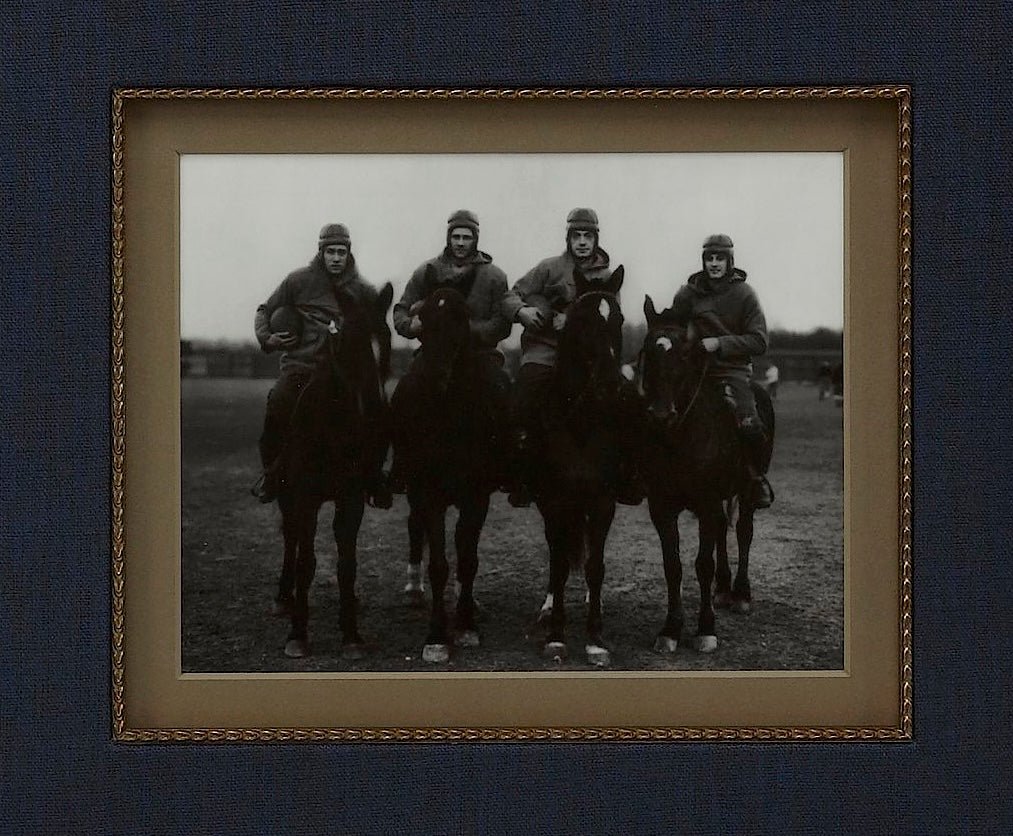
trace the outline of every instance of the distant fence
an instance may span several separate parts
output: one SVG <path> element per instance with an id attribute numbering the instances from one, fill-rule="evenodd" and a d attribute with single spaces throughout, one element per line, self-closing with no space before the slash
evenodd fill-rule
<path id="1" fill-rule="evenodd" d="M 276 378 L 279 372 L 279 353 L 266 354 L 255 347 L 196 348 L 181 340 L 180 368 L 182 376 L 218 378 Z M 780 381 L 816 381 L 822 364 L 826 363 L 832 368 L 842 362 L 842 351 L 831 349 L 772 349 L 754 361 L 754 371 L 757 378 L 762 378 L 770 364 L 777 365 Z M 392 351 L 391 372 L 393 377 L 399 378 L 406 372 L 413 355 L 412 348 L 397 348 Z M 509 348 L 504 351 L 506 358 L 505 368 L 511 377 L 515 377 L 520 363 L 520 351 L 516 348 Z"/>
<path id="2" fill-rule="evenodd" d="M 821 366 L 825 363 L 832 369 L 843 361 L 843 351 L 833 349 L 784 349 L 772 348 L 764 355 L 754 360 L 754 376 L 762 378 L 769 365 L 777 365 L 780 381 L 816 381 L 819 375 Z"/>

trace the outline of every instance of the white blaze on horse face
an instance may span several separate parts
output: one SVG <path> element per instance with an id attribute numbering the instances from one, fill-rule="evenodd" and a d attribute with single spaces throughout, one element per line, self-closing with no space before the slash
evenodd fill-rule
<path id="1" fill-rule="evenodd" d="M 438 301 L 437 306 L 442 308 L 445 304 L 446 300 L 442 298 Z"/>
<path id="2" fill-rule="evenodd" d="M 671 339 L 665 336 L 661 336 L 656 340 L 656 345 L 661 348 L 666 352 L 671 351 L 673 347 Z"/>
<path id="3" fill-rule="evenodd" d="M 331 335 L 338 335 L 338 329 L 333 319 L 328 323 L 328 330 Z"/>
<path id="4" fill-rule="evenodd" d="M 599 314 L 607 323 L 611 310 L 610 306 L 607 300 L 603 298 L 600 302 L 599 309 Z"/>

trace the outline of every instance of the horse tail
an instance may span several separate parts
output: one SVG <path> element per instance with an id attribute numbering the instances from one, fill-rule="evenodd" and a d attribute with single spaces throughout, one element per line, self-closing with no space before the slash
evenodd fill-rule
<path id="1" fill-rule="evenodd" d="M 588 533 L 585 527 L 578 538 L 576 538 L 575 548 L 570 551 L 570 569 L 581 569 L 585 564 L 589 550 L 588 541 Z"/>

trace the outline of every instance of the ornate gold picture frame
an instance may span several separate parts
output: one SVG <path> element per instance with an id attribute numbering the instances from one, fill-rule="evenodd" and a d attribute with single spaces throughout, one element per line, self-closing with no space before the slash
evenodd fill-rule
<path id="1" fill-rule="evenodd" d="M 643 740 L 910 740 L 912 736 L 911 437 L 911 93 L 904 85 L 867 88 L 552 90 L 192 90 L 120 89 L 112 100 L 112 579 L 112 715 L 116 741 Z M 845 663 L 842 672 L 647 672 L 319 674 L 184 674 L 180 665 L 179 254 L 180 154 L 556 152 L 833 151 L 845 154 Z"/>

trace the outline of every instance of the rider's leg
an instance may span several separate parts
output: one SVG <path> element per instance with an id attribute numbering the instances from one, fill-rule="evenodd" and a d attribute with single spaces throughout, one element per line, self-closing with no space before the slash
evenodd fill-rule
<path id="1" fill-rule="evenodd" d="M 302 390 L 309 379 L 309 372 L 300 369 L 283 371 L 268 395 L 263 428 L 259 443 L 259 449 L 263 472 L 254 489 L 254 493 L 261 502 L 271 502 L 276 498 L 279 487 L 281 463 L 281 455 L 284 449 L 288 427 L 296 403 Z"/>
<path id="2" fill-rule="evenodd" d="M 393 454 L 391 468 L 388 480 L 389 489 L 395 494 L 405 494 L 407 489 L 407 475 L 404 462 L 403 440 L 398 436 L 399 428 L 412 423 L 412 417 L 406 413 L 418 396 L 412 393 L 423 370 L 424 358 L 421 347 L 415 353 L 407 371 L 398 383 L 391 402 L 391 420 Z"/>
<path id="3" fill-rule="evenodd" d="M 747 375 L 725 376 L 721 380 L 722 392 L 734 411 L 739 436 L 744 452 L 744 465 L 750 480 L 750 496 L 753 507 L 757 509 L 767 508 L 773 503 L 773 492 L 769 483 L 764 474 L 768 440 L 765 428 L 757 413 L 755 397 Z"/>
<path id="4" fill-rule="evenodd" d="M 514 386 L 512 448 L 514 487 L 509 496 L 509 503 L 515 507 L 528 507 L 531 502 L 531 482 L 537 445 L 537 420 L 543 400 L 553 375 L 553 367 L 535 363 L 526 363 L 521 366 Z"/>
<path id="5" fill-rule="evenodd" d="M 370 502 L 374 507 L 386 509 L 392 507 L 392 495 L 383 466 L 390 437 L 390 409 L 382 393 L 379 380 L 363 390 L 363 409 L 365 425 L 366 447 L 364 454 L 364 475 L 365 491 Z"/>
<path id="6" fill-rule="evenodd" d="M 616 499 L 620 504 L 631 505 L 639 505 L 647 493 L 638 465 L 639 450 L 638 446 L 643 440 L 643 405 L 635 385 L 624 380 L 620 389 L 618 405 L 618 429 L 617 438 L 620 455 L 620 462 L 616 488 Z"/>
<path id="7" fill-rule="evenodd" d="M 488 398 L 488 413 L 485 417 L 488 429 L 488 438 L 493 456 L 491 479 L 496 488 L 510 490 L 512 486 L 507 486 L 511 481 L 509 469 L 510 449 L 509 437 L 511 381 L 503 367 L 503 357 L 498 351 L 484 352 L 480 355 L 481 373 Z"/>

